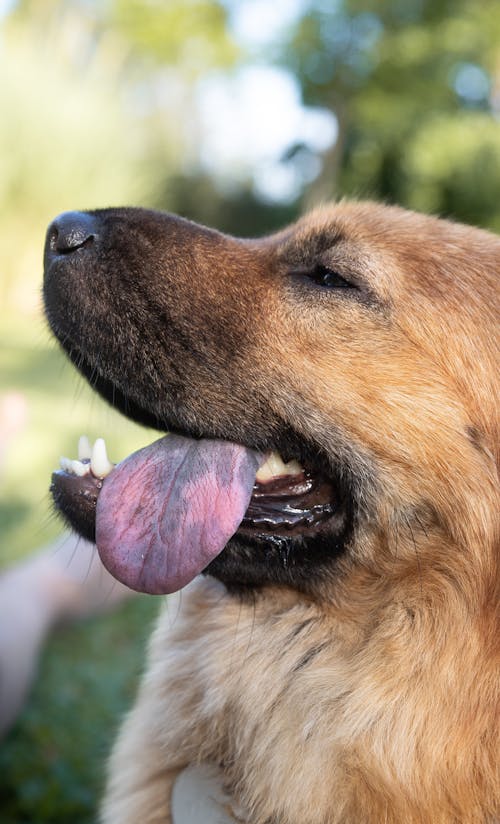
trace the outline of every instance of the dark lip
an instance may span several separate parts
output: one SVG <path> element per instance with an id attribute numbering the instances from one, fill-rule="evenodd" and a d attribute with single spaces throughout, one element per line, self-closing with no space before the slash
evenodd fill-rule
<path id="1" fill-rule="evenodd" d="M 84 538 L 95 544 L 95 529 L 97 500 L 103 481 L 90 474 L 80 477 L 62 470 L 52 472 L 50 491 L 55 509 L 72 529 Z"/>
<path id="2" fill-rule="evenodd" d="M 336 513 L 335 490 L 331 482 L 307 471 L 298 475 L 278 477 L 265 483 L 256 482 L 248 508 L 239 530 L 245 532 L 262 534 L 280 534 L 286 537 L 314 533 L 319 525 L 332 517 Z"/>

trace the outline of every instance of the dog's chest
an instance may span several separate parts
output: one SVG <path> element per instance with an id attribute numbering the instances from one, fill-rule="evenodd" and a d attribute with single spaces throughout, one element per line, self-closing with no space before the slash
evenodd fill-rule
<path id="1" fill-rule="evenodd" d="M 293 693 L 304 685 L 304 673 L 318 665 L 324 657 L 329 655 L 322 618 L 314 606 L 302 603 L 294 596 L 283 595 L 281 599 L 258 600 L 247 602 L 228 596 L 220 585 L 213 581 L 201 579 L 185 590 L 177 601 L 170 600 L 167 611 L 162 615 L 153 640 L 152 655 L 153 666 L 170 699 L 177 695 L 191 716 L 204 724 L 216 724 L 220 730 L 242 720 L 254 725 L 257 717 L 268 715 L 268 721 L 287 701 L 287 692 Z M 308 700 L 302 703 L 302 710 L 307 709 Z"/>
<path id="2" fill-rule="evenodd" d="M 264 817 L 269 799 L 279 799 L 287 785 L 287 799 L 299 808 L 307 795 L 324 794 L 318 760 L 331 761 L 332 753 L 325 745 L 319 707 L 325 711 L 325 673 L 331 653 L 331 645 L 325 642 L 325 627 L 316 607 L 285 598 L 280 602 L 246 604 L 224 596 L 218 587 L 203 582 L 183 593 L 180 605 L 171 604 L 161 620 L 154 637 L 151 673 L 157 684 L 156 692 L 162 703 L 158 713 L 163 746 L 179 754 L 187 765 L 202 762 L 223 767 L 222 785 L 233 800 L 230 820 L 245 820 L 235 813 L 234 799 L 245 808 L 262 807 Z M 203 795 L 206 781 L 190 774 L 179 785 L 196 785 Z M 313 775 L 308 769 L 311 763 L 317 765 Z M 189 799 L 189 794 L 179 792 L 179 798 Z M 269 819 L 275 811 L 269 808 Z M 290 776 L 296 777 L 290 786 Z"/>

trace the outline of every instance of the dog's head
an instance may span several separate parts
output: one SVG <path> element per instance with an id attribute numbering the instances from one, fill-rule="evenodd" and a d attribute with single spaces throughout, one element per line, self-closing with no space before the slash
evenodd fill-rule
<path id="1" fill-rule="evenodd" d="M 53 484 L 56 503 L 71 524 L 87 537 L 94 537 L 108 568 L 135 588 L 161 592 L 176 588 L 203 568 L 235 587 L 280 583 L 317 594 L 332 590 L 324 584 L 354 568 L 383 571 L 396 563 L 420 568 L 446 562 L 438 552 L 459 553 L 474 565 L 492 565 L 498 501 L 498 270 L 500 266 L 500 240 L 484 231 L 365 202 L 321 208 L 278 234 L 261 240 L 236 239 L 168 214 L 138 209 L 113 209 L 61 215 L 49 228 L 46 242 L 44 295 L 49 324 L 71 359 L 98 392 L 130 418 L 172 434 L 120 464 L 104 481 L 92 474 L 55 473 Z"/>

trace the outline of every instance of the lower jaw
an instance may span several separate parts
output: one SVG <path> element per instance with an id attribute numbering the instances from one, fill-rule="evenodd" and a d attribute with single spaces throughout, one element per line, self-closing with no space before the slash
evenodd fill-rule
<path id="1" fill-rule="evenodd" d="M 223 582 L 230 591 L 248 592 L 271 585 L 285 586 L 306 594 L 311 593 L 324 576 L 326 570 L 333 572 L 337 562 L 345 554 L 350 532 L 345 514 L 336 517 L 318 527 L 293 535 L 276 532 L 263 532 L 242 526 L 218 556 L 203 571 Z"/>

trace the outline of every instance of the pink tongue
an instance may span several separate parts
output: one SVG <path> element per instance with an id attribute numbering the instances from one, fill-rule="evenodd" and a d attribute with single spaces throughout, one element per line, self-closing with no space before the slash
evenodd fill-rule
<path id="1" fill-rule="evenodd" d="M 257 470 L 264 457 L 258 453 L 231 442 L 205 440 L 197 441 L 175 435 L 170 435 L 131 455 L 116 467 L 106 479 L 98 498 L 96 522 L 96 542 L 101 559 L 112 575 L 132 589 L 155 594 L 169 593 L 180 589 L 205 568 L 221 551 L 240 525 L 249 503 Z"/>

